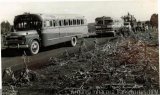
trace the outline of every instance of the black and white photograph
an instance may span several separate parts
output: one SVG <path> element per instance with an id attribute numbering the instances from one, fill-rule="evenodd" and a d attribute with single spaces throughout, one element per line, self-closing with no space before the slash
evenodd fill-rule
<path id="1" fill-rule="evenodd" d="M 158 0 L 105 0 L 101 1 L 95 0 L 84 1 L 80 0 L 71 1 L 67 0 L 53 1 L 38 0 L 34 1 L 7 1 L 0 1 L 0 16 L 1 46 L 1 88 L 2 95 L 160 95 L 159 62 L 159 45 Z"/>

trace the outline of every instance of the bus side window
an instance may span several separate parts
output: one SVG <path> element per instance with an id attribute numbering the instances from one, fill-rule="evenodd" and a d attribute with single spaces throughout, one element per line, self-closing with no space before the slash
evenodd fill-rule
<path id="1" fill-rule="evenodd" d="M 26 28 L 27 23 L 25 21 L 24 24 L 24 28 Z"/>
<path id="2" fill-rule="evenodd" d="M 76 25 L 76 20 L 74 18 L 73 23 L 73 25 Z"/>
<path id="3" fill-rule="evenodd" d="M 54 19 L 53 21 L 53 25 L 55 28 L 56 24 L 56 21 Z"/>
<path id="4" fill-rule="evenodd" d="M 80 18 L 79 23 L 80 21 L 80 25 L 82 25 L 82 20 Z"/>
<path id="5" fill-rule="evenodd" d="M 70 24 L 68 25 L 73 25 L 73 20 L 69 20 L 69 22 Z"/>
<path id="6" fill-rule="evenodd" d="M 23 21 L 22 23 L 22 27 L 20 28 L 23 28 Z"/>
<path id="7" fill-rule="evenodd" d="M 63 20 L 64 24 L 64 26 L 68 25 L 66 24 L 66 20 Z"/>
<path id="8" fill-rule="evenodd" d="M 80 18 L 79 23 L 81 26 L 81 20 Z"/>
<path id="9" fill-rule="evenodd" d="M 58 24 L 58 20 L 55 20 L 55 26 L 56 26 L 60 25 Z"/>
<path id="10" fill-rule="evenodd" d="M 76 21 L 76 25 L 78 25 L 78 18 Z"/>
<path id="11" fill-rule="evenodd" d="M 50 22 L 48 21 L 44 21 L 44 27 L 49 27 L 50 26 Z"/>
<path id="12" fill-rule="evenodd" d="M 79 21 L 81 21 L 77 19 L 77 25 L 81 24 L 80 23 Z"/>
<path id="13" fill-rule="evenodd" d="M 71 20 L 69 20 L 69 25 L 71 25 Z"/>
<path id="14" fill-rule="evenodd" d="M 64 25 L 64 20 L 61 20 L 61 23 L 63 27 Z"/>
<path id="15" fill-rule="evenodd" d="M 62 26 L 62 23 L 60 19 L 59 22 L 59 26 Z"/>
<path id="16" fill-rule="evenodd" d="M 63 20 L 63 25 L 66 26 L 66 20 Z"/>
<path id="17" fill-rule="evenodd" d="M 80 26 L 80 20 L 78 20 L 79 24 Z"/>
<path id="18" fill-rule="evenodd" d="M 19 26 L 19 28 L 22 28 L 22 23 L 20 23 Z"/>
<path id="19" fill-rule="evenodd" d="M 69 20 L 68 19 L 66 21 L 68 27 L 69 23 Z"/>
<path id="20" fill-rule="evenodd" d="M 66 20 L 68 19 L 64 20 L 64 25 L 67 26 L 68 26 L 68 20 Z"/>
<path id="21" fill-rule="evenodd" d="M 78 20 L 79 22 L 79 26 L 81 24 L 80 20 Z"/>
<path id="22" fill-rule="evenodd" d="M 55 20 L 55 25 L 58 26 L 59 26 L 59 20 Z"/>
<path id="23" fill-rule="evenodd" d="M 82 18 L 81 20 L 81 24 L 83 25 L 84 24 L 84 20 Z"/>
<path id="24" fill-rule="evenodd" d="M 52 26 L 52 21 L 48 21 L 50 22 L 50 25 L 48 26 Z"/>
<path id="25" fill-rule="evenodd" d="M 77 25 L 77 20 L 75 20 L 75 24 Z"/>

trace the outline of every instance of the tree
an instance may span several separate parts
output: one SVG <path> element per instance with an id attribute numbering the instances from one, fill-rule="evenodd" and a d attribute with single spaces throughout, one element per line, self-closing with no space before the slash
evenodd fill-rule
<path id="1" fill-rule="evenodd" d="M 151 18 L 150 19 L 151 26 L 154 27 L 158 28 L 158 14 L 152 14 Z"/>
<path id="2" fill-rule="evenodd" d="M 7 21 L 5 22 L 4 20 L 1 24 L 1 34 L 5 34 L 9 32 L 10 32 L 11 26 L 9 22 Z"/>

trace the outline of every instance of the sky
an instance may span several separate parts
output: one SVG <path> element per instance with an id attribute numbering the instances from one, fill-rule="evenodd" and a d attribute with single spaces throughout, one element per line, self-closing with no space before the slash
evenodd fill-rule
<path id="1" fill-rule="evenodd" d="M 0 21 L 9 21 L 12 25 L 13 23 L 14 17 L 17 15 L 25 13 L 23 12 L 38 13 L 57 14 L 79 14 L 85 16 L 88 22 L 88 23 L 93 22 L 94 22 L 95 18 L 101 16 L 110 16 L 116 19 L 120 19 L 120 17 L 127 14 L 128 12 L 136 17 L 137 20 L 142 20 L 140 21 L 149 20 L 152 14 L 154 13 L 158 13 L 158 5 L 157 0 L 115 0 L 110 0 L 108 1 L 51 1 L 53 2 L 49 1 L 37 2 L 39 1 L 34 2 L 30 1 L 31 2 L 1 2 L 0 5 L 0 11 L 1 9 L 0 16 Z"/>

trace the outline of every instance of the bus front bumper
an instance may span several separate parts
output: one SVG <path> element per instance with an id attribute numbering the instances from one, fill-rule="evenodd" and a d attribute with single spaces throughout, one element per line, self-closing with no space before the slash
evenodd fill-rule
<path id="1" fill-rule="evenodd" d="M 102 34 L 111 33 L 115 33 L 115 31 L 103 31 L 99 30 L 95 32 L 98 34 Z"/>
<path id="2" fill-rule="evenodd" d="M 18 45 L 8 45 L 2 46 L 5 48 L 29 48 L 29 45 L 22 45 L 16 44 Z"/>

